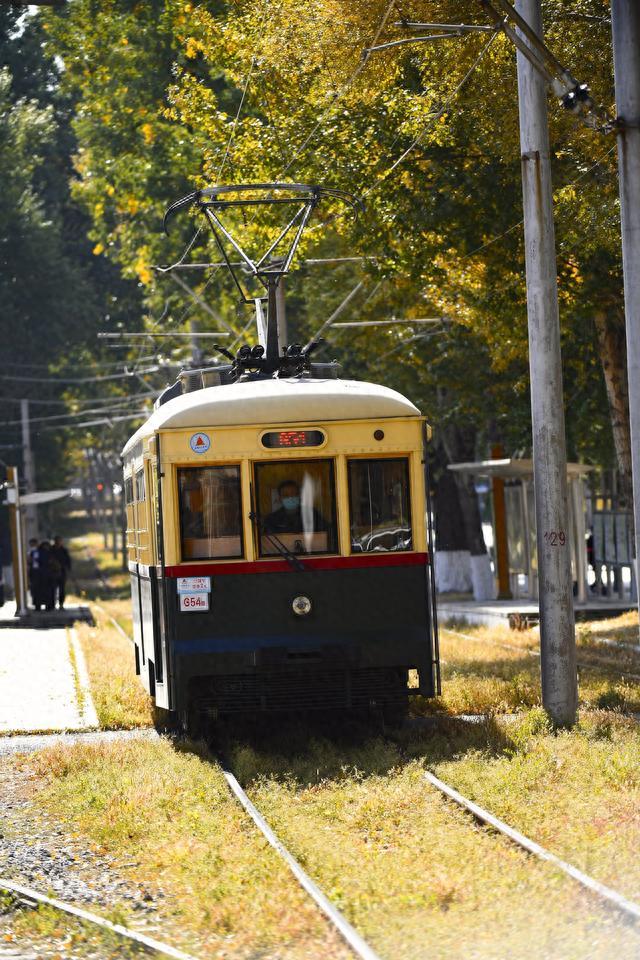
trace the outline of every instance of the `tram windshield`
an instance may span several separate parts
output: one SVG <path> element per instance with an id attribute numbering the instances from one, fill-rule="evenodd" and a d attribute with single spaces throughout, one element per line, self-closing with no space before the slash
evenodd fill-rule
<path id="1" fill-rule="evenodd" d="M 178 481 L 182 556 L 183 560 L 194 559 L 234 558 L 243 556 L 240 487 L 240 470 L 238 466 L 214 466 L 198 468 L 178 468 Z"/>
<path id="2" fill-rule="evenodd" d="M 282 552 L 282 546 L 294 554 L 337 553 L 337 534 L 334 473 L 333 462 L 329 460 L 308 461 L 281 461 L 259 464 L 255 466 L 256 490 L 260 535 L 260 556 L 271 556 Z"/>
<path id="3" fill-rule="evenodd" d="M 380 552 L 412 550 L 408 461 L 403 459 L 353 460 L 348 464 L 349 478 L 351 539 L 352 552 Z"/>

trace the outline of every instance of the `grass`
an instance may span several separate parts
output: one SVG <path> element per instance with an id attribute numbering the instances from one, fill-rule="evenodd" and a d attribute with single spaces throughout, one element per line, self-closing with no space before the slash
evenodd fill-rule
<path id="1" fill-rule="evenodd" d="M 302 958 L 319 956 L 344 960 L 350 955 L 325 924 L 274 853 L 248 823 L 215 765 L 196 753 L 175 749 L 167 739 L 158 741 L 54 748 L 22 761 L 24 771 L 37 778 L 40 808 L 62 822 L 66 830 L 82 833 L 103 851 L 121 860 L 120 873 L 144 882 L 156 895 L 161 892 L 162 937 L 175 933 L 184 949 L 215 957 L 247 957 L 252 956 Z"/>
<path id="2" fill-rule="evenodd" d="M 149 956 L 148 952 L 129 941 L 124 940 L 110 931 L 100 930 L 90 924 L 62 914 L 49 906 L 41 905 L 35 908 L 26 907 L 15 898 L 0 894 L 0 939 L 9 949 L 20 949 L 24 940 L 28 940 L 29 948 L 39 947 L 38 957 L 62 958 L 66 954 L 126 958 Z M 122 923 L 125 919 L 116 911 L 107 918 L 116 923 Z"/>
<path id="3" fill-rule="evenodd" d="M 482 627 L 464 626 L 461 630 L 442 628 L 440 638 L 443 696 L 431 701 L 414 697 L 412 709 L 418 715 L 437 713 L 457 714 L 464 713 L 495 714 L 513 713 L 539 706 L 541 702 L 539 658 L 531 654 L 539 649 L 540 638 L 537 630 L 513 631 L 506 627 Z M 580 705 L 587 710 L 612 709 L 629 713 L 640 713 L 640 685 L 626 673 L 640 674 L 640 657 L 634 652 L 596 645 L 593 638 L 603 634 L 612 638 L 628 637 L 630 642 L 637 642 L 637 613 L 630 613 L 610 621 L 597 621 L 577 626 Z"/>
<path id="4" fill-rule="evenodd" d="M 153 704 L 135 673 L 134 649 L 132 643 L 123 637 L 108 619 L 109 610 L 104 612 L 94 605 L 95 627 L 82 622 L 76 625 L 77 634 L 84 654 L 90 681 L 92 695 L 101 729 L 130 729 L 143 726 L 152 726 L 154 722 Z M 104 605 L 110 608 L 115 600 Z"/>
<path id="5" fill-rule="evenodd" d="M 472 750 L 464 757 L 443 761 L 437 765 L 436 773 L 478 802 L 582 869 L 640 902 L 640 732 L 636 722 L 610 712 L 602 711 L 584 714 L 575 730 L 552 735 L 542 710 L 534 710 L 510 735 L 514 745 L 500 755 L 491 757 L 483 750 Z"/>
<path id="6" fill-rule="evenodd" d="M 479 960 L 610 960 L 630 960 L 640 955 L 640 932 L 600 907 L 570 880 L 480 827 L 423 780 L 427 768 L 560 856 L 640 902 L 640 727 L 626 714 L 640 710 L 640 689 L 626 674 L 640 671 L 640 656 L 593 642 L 600 636 L 637 643 L 636 615 L 579 626 L 581 722 L 570 732 L 554 733 L 540 707 L 538 633 L 468 627 L 442 634 L 443 696 L 434 702 L 413 699 L 415 713 L 438 714 L 427 728 L 410 728 L 387 738 L 342 722 L 274 720 L 255 729 L 237 727 L 222 742 L 232 768 L 296 857 L 384 958 L 451 960 L 463 956 Z M 349 956 L 230 795 L 215 761 L 201 747 L 163 740 L 57 747 L 18 761 L 41 812 L 113 858 L 121 873 L 160 894 L 160 937 L 178 930 L 182 946 L 206 958 L 341 958 Z M 132 672 L 132 648 L 98 610 L 96 627 L 79 627 L 101 725 L 125 727 L 152 723 L 151 708 Z M 127 603 L 112 589 L 100 602 L 127 630 Z M 463 723 L 452 714 L 485 713 L 483 723 Z"/>
<path id="7" fill-rule="evenodd" d="M 120 555 L 114 558 L 111 550 L 105 549 L 102 534 L 86 529 L 77 532 L 69 541 L 68 545 L 72 556 L 72 567 L 69 586 L 73 589 L 74 598 L 80 601 L 115 599 L 126 600 L 130 594 L 130 582 L 128 570 L 123 570 Z"/>
<path id="8" fill-rule="evenodd" d="M 69 657 L 72 667 L 75 693 L 78 706 L 78 711 L 81 717 L 84 716 L 86 701 L 85 691 L 80 679 L 78 664 L 76 656 L 76 651 L 72 639 L 71 631 L 68 628 L 66 632 Z"/>
<path id="9" fill-rule="evenodd" d="M 435 732 L 405 731 L 392 740 L 356 728 L 335 730 L 329 738 L 321 726 L 271 724 L 226 744 L 231 764 L 275 829 L 322 887 L 383 957 L 421 958 L 581 958 L 631 960 L 640 952 L 640 934 L 594 904 L 574 883 L 475 824 L 423 780 L 427 767 L 541 842 L 632 897 L 640 897 L 638 818 L 640 751 L 637 728 L 630 720 L 605 712 L 586 715 L 576 732 L 553 735 L 541 711 L 532 709 L 515 722 L 494 721 L 471 725 L 444 718 Z M 39 803 L 47 815 L 98 845 L 137 880 L 164 892 L 163 923 L 184 933 L 184 941 L 204 957 L 330 957 L 343 955 L 318 916 L 228 793 L 217 764 L 199 750 L 162 741 L 56 748 L 20 761 L 37 786 Z"/>

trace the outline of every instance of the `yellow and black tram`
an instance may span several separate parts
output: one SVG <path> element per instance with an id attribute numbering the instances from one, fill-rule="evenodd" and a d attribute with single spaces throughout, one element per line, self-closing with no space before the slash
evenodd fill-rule
<path id="1" fill-rule="evenodd" d="M 128 554 L 132 590 L 136 667 L 157 706 L 169 711 L 183 727 L 202 717 L 271 711 L 378 709 L 395 720 L 406 709 L 410 670 L 414 692 L 432 697 L 438 690 L 439 678 L 424 480 L 426 423 L 414 404 L 385 386 L 330 377 L 304 376 L 253 379 L 202 387 L 202 375 L 191 372 L 160 398 L 152 415 L 123 448 Z"/>

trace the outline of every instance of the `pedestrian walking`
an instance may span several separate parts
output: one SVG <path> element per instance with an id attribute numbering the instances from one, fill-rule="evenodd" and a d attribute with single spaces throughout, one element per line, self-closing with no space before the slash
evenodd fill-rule
<path id="1" fill-rule="evenodd" d="M 41 596 L 41 586 L 39 546 L 36 537 L 29 540 L 27 556 L 27 568 L 29 588 L 33 605 L 36 610 L 39 610 L 42 603 Z"/>
<path id="2" fill-rule="evenodd" d="M 55 609 L 54 596 L 55 582 L 58 570 L 58 560 L 53 556 L 51 544 L 47 540 L 43 540 L 38 547 L 38 600 L 36 604 L 36 609 L 40 609 L 40 605 L 44 605 L 45 610 L 51 610 Z"/>
<path id="3" fill-rule="evenodd" d="M 56 602 L 60 609 L 64 609 L 66 593 L 66 579 L 72 565 L 70 554 L 64 544 L 62 537 L 55 535 L 53 545 L 51 549 L 51 564 L 54 587 L 54 607 Z"/>

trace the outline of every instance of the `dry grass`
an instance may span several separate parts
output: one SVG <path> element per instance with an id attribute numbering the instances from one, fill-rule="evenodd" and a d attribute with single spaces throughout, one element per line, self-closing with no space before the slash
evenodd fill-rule
<path id="1" fill-rule="evenodd" d="M 61 914 L 53 908 L 45 906 L 25 910 L 24 906 L 11 897 L 0 894 L 0 939 L 11 952 L 7 957 L 33 957 L 33 947 L 37 949 L 37 960 L 61 960 L 66 956 L 76 957 L 81 956 L 113 958 L 130 958 L 148 956 L 146 951 L 108 931 L 103 931 L 89 924 Z M 112 911 L 107 918 L 116 923 L 122 923 L 125 917 L 117 911 Z"/>
<path id="2" fill-rule="evenodd" d="M 634 899 L 640 902 L 640 731 L 636 722 L 607 711 L 584 713 L 575 731 L 551 734 L 542 710 L 533 712 L 509 732 L 513 745 L 500 756 L 490 756 L 486 750 L 472 750 L 465 756 L 442 762 L 436 766 L 436 773 L 475 800 L 571 862 Z"/>
<path id="3" fill-rule="evenodd" d="M 51 749 L 22 762 L 26 770 L 39 780 L 39 804 L 69 830 L 79 831 L 121 862 L 120 873 L 144 882 L 152 891 L 161 892 L 159 937 L 177 936 L 179 945 L 203 956 L 285 958 L 292 960 L 321 956 L 334 960 L 346 960 L 350 955 L 326 925 L 275 854 L 252 827 L 229 792 L 218 767 L 195 753 L 175 749 L 168 740 Z"/>
<path id="4" fill-rule="evenodd" d="M 469 713 L 495 714 L 512 713 L 539 706 L 541 702 L 539 658 L 533 654 L 540 648 L 538 630 L 513 631 L 506 627 L 481 627 L 465 626 L 459 630 L 455 628 L 441 630 L 440 646 L 442 659 L 443 696 L 437 700 L 427 701 L 417 698 L 412 701 L 415 714 L 442 712 L 450 714 Z M 579 624 L 577 628 L 580 702 L 582 707 L 590 710 L 613 709 L 630 713 L 640 712 L 640 686 L 629 673 L 640 675 L 640 655 L 613 647 L 595 646 L 592 637 L 602 633 L 612 637 L 637 634 L 637 614 L 626 614 L 614 620 Z"/>
<path id="5" fill-rule="evenodd" d="M 96 627 L 81 623 L 77 624 L 77 631 L 85 658 L 89 675 L 92 694 L 101 729 L 130 729 L 136 727 L 153 725 L 154 720 L 153 705 L 135 672 L 134 650 L 132 642 L 124 639 L 109 620 L 107 614 L 93 605 Z M 103 607 L 110 614 L 112 605 L 121 603 L 121 601 L 108 601 Z"/>
<path id="6" fill-rule="evenodd" d="M 516 723 L 463 724 L 445 719 L 437 733 L 407 732 L 394 741 L 352 731 L 330 739 L 299 724 L 261 731 L 227 746 L 233 766 L 266 816 L 307 869 L 383 957 L 417 960 L 455 958 L 544 960 L 577 958 L 635 960 L 640 951 L 640 935 L 600 909 L 571 882 L 477 825 L 425 783 L 422 773 L 426 766 L 605 881 L 621 885 L 630 896 L 640 896 L 637 819 L 640 750 L 636 728 L 628 721 L 605 713 L 588 716 L 574 734 L 552 735 L 541 712 L 533 710 Z M 164 741 L 54 749 L 23 762 L 40 785 L 39 800 L 49 814 L 97 843 L 106 852 L 136 867 L 123 867 L 149 886 L 163 888 L 165 923 L 185 929 L 185 942 L 207 957 L 330 957 L 340 955 L 314 911 L 231 798 L 214 762 Z"/>
<path id="7" fill-rule="evenodd" d="M 78 601 L 114 599 L 119 598 L 125 600 L 129 596 L 130 584 L 128 571 L 122 570 L 120 554 L 114 558 L 110 550 L 105 550 L 102 535 L 95 532 L 86 532 L 71 539 L 69 545 L 73 563 L 69 585 L 73 593 L 73 599 Z"/>

